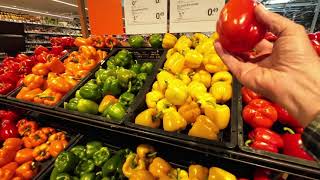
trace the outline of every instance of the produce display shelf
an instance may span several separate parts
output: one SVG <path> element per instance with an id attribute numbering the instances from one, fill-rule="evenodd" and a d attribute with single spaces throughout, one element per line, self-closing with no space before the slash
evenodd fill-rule
<path id="1" fill-rule="evenodd" d="M 36 42 L 38 41 L 25 41 L 26 44 L 50 44 L 50 41 Z"/>
<path id="2" fill-rule="evenodd" d="M 73 34 L 61 33 L 47 32 L 43 32 L 29 31 L 24 31 L 25 33 L 30 34 L 40 34 L 51 35 L 55 35 L 70 36 L 83 36 L 80 34 Z"/>
<path id="3" fill-rule="evenodd" d="M 80 27 L 72 26 L 66 26 L 58 25 L 50 24 L 38 23 L 32 22 L 22 21 L 18 21 L 10 20 L 12 21 L 8 20 L 0 20 L 1 21 L 5 22 L 18 23 L 26 24 L 39 25 L 45 26 L 56 27 L 67 28 L 80 30 L 81 29 Z"/>

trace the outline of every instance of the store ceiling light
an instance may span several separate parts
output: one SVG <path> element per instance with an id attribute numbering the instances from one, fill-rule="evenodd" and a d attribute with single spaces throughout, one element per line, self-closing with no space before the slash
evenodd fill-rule
<path id="1" fill-rule="evenodd" d="M 37 11 L 26 9 L 14 7 L 0 5 L 0 8 L 3 8 L 8 9 L 21 11 L 33 13 L 38 14 L 50 16 L 55 17 L 67 19 L 71 19 L 71 20 L 74 18 L 63 16 L 58 15 L 44 12 Z"/>
<path id="2" fill-rule="evenodd" d="M 56 0 L 52 0 L 52 1 L 63 4 L 74 7 L 78 7 L 78 5 L 70 3 L 64 2 L 65 1 Z M 88 10 L 88 8 L 84 8 L 87 10 Z"/>
<path id="3" fill-rule="evenodd" d="M 278 4 L 287 3 L 291 1 L 292 0 L 270 0 L 266 2 L 268 3 L 266 4 Z"/>

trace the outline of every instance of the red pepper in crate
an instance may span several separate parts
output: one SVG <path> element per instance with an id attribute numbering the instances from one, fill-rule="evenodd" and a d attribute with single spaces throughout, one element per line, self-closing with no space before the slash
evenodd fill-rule
<path id="1" fill-rule="evenodd" d="M 4 95 L 8 93 L 15 88 L 15 85 L 10 83 L 0 82 L 0 94 L 3 94 Z"/>
<path id="2" fill-rule="evenodd" d="M 282 124 L 287 125 L 294 128 L 302 128 L 302 127 L 298 121 L 288 113 L 288 111 L 279 105 L 274 103 L 273 106 L 276 110 L 278 115 L 278 119 Z"/>
<path id="3" fill-rule="evenodd" d="M 50 53 L 51 53 L 58 56 L 59 55 L 60 55 L 63 50 L 63 47 L 61 46 L 52 46 Z"/>
<path id="4" fill-rule="evenodd" d="M 97 48 L 101 48 L 104 47 L 105 43 L 104 41 L 104 37 L 102 36 L 96 35 L 91 37 L 93 42 L 92 45 L 93 46 Z"/>
<path id="5" fill-rule="evenodd" d="M 277 119 L 277 112 L 275 108 L 273 107 L 271 103 L 266 100 L 260 99 L 255 99 L 251 101 L 250 101 L 248 105 L 245 106 L 242 112 L 242 114 L 244 121 L 252 127 L 255 128 L 261 127 L 266 128 L 271 128 L 273 124 Z"/>
<path id="6" fill-rule="evenodd" d="M 5 140 L 9 138 L 19 137 L 18 136 L 18 131 L 14 123 L 6 120 L 7 121 L 3 121 L 1 125 L 0 136 L 1 140 Z"/>
<path id="7" fill-rule="evenodd" d="M 38 124 L 34 121 L 28 121 L 28 120 L 24 118 L 24 119 L 19 120 L 17 124 L 19 134 L 22 136 L 26 136 L 30 135 L 30 134 L 35 132 L 38 128 Z"/>
<path id="8" fill-rule="evenodd" d="M 242 87 L 241 90 L 242 97 L 242 101 L 246 103 L 247 104 L 254 99 L 262 99 L 263 97 L 257 93 L 256 93 L 248 88 L 246 87 Z"/>
<path id="9" fill-rule="evenodd" d="M 35 54 L 38 55 L 39 55 L 43 52 L 49 52 L 48 48 L 45 47 L 41 45 L 40 45 L 36 47 L 34 51 Z"/>
<path id="10" fill-rule="evenodd" d="M 112 50 L 112 48 L 117 46 L 119 42 L 118 41 L 116 38 L 111 35 L 108 35 L 105 39 L 105 43 L 106 47 L 111 48 Z"/>
<path id="11" fill-rule="evenodd" d="M 249 146 L 255 149 L 268 151 L 277 153 L 279 148 L 280 150 L 284 145 L 284 143 L 280 135 L 268 129 L 264 128 L 255 128 L 254 130 L 250 132 L 248 136 L 249 138 L 250 139 L 246 141 L 246 145 L 251 145 Z"/>
<path id="12" fill-rule="evenodd" d="M 314 160 L 303 148 L 303 144 L 301 138 L 301 134 L 296 134 L 290 129 L 285 127 L 284 130 L 289 132 L 290 133 L 285 133 L 282 137 L 284 144 L 283 150 L 283 154 L 296 157 L 301 158 L 308 160 Z"/>
<path id="13" fill-rule="evenodd" d="M 269 176 L 271 173 L 271 171 L 266 169 L 258 168 L 257 168 L 254 173 L 254 177 L 253 180 L 271 180 L 271 178 L 269 178 Z"/>
<path id="14" fill-rule="evenodd" d="M 0 110 L 0 118 L 2 121 L 5 120 L 10 120 L 8 121 L 12 122 L 16 121 L 19 117 L 18 113 L 14 111 L 10 110 Z"/>
<path id="15" fill-rule="evenodd" d="M 26 60 L 30 58 L 25 54 L 18 54 L 15 58 L 17 62 L 21 62 Z"/>
<path id="16" fill-rule="evenodd" d="M 19 65 L 20 65 L 19 68 L 19 73 L 23 74 L 27 74 L 31 73 L 32 67 L 36 64 L 35 60 L 30 59 L 26 59 L 26 60 L 21 61 Z"/>

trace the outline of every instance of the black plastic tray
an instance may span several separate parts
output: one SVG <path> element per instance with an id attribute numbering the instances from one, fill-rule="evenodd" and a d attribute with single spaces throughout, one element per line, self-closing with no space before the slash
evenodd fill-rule
<path id="1" fill-rule="evenodd" d="M 315 168 L 320 170 L 320 164 L 319 164 L 315 161 L 311 161 L 299 158 L 286 155 L 278 153 L 274 153 L 266 151 L 261 150 L 257 150 L 245 145 L 245 142 L 248 138 L 248 134 L 251 129 L 252 131 L 252 128 L 248 125 L 243 122 L 242 113 L 243 106 L 241 93 L 239 93 L 239 96 L 237 100 L 239 105 L 237 112 L 238 120 L 238 142 L 239 148 L 243 151 L 261 156 L 263 156 L 272 159 L 284 161 L 292 163 L 310 167 Z M 274 131 L 279 132 L 282 126 L 280 123 L 275 123 L 272 128 Z M 238 85 L 239 89 L 241 88 L 241 84 L 239 82 Z"/>
<path id="2" fill-rule="evenodd" d="M 51 106 L 45 105 L 43 104 L 30 102 L 22 100 L 16 98 L 16 96 L 20 91 L 23 87 L 24 86 L 21 86 L 17 88 L 8 95 L 7 98 L 12 100 L 25 103 L 30 105 L 37 106 L 38 106 L 49 109 L 53 109 L 59 105 L 60 103 L 55 104 L 57 105 Z M 104 63 L 107 58 L 112 55 L 112 52 L 108 53 L 108 54 L 106 58 L 101 61 L 101 63 L 96 65 L 96 67 L 91 70 L 91 72 L 78 82 L 78 84 L 74 87 L 67 93 L 66 93 L 60 101 L 60 102 L 64 102 L 64 99 L 70 95 L 73 89 L 77 89 L 80 86 L 81 82 L 85 81 L 91 75 L 92 71 L 96 70 L 100 65 L 100 64 Z M 60 59 L 63 61 L 68 57 L 70 53 L 67 54 Z"/>
<path id="3" fill-rule="evenodd" d="M 150 62 L 154 62 L 154 64 L 153 73 L 147 77 L 147 79 L 143 87 L 139 91 L 134 100 L 132 104 L 127 110 L 126 116 L 121 120 L 119 121 L 112 120 L 102 116 L 89 114 L 87 113 L 82 113 L 77 111 L 73 111 L 67 110 L 63 108 L 64 104 L 65 101 L 69 101 L 71 99 L 75 97 L 75 94 L 77 90 L 87 82 L 94 77 L 95 72 L 92 72 L 90 76 L 80 83 L 77 87 L 72 90 L 68 96 L 61 101 L 60 102 L 56 108 L 56 110 L 61 111 L 68 113 L 74 114 L 75 115 L 87 117 L 88 122 L 92 119 L 102 121 L 107 121 L 112 123 L 121 124 L 122 124 L 125 119 L 127 118 L 131 118 L 131 113 L 137 109 L 137 105 L 139 102 L 141 98 L 145 96 L 145 91 L 150 84 L 152 83 L 151 81 L 152 77 L 156 76 L 157 69 L 159 69 L 164 63 L 165 57 L 165 51 L 162 49 L 155 49 L 139 48 L 141 49 L 125 48 L 134 54 L 134 59 L 136 59 L 138 63 Z M 112 54 L 116 54 L 117 52 L 121 50 L 121 48 L 115 48 Z M 100 67 L 106 68 L 107 67 L 107 63 L 103 63 Z M 96 72 L 99 68 L 99 67 L 95 69 Z"/>
<path id="4" fill-rule="evenodd" d="M 125 120 L 125 125 L 130 127 L 139 129 L 157 134 L 160 134 L 164 136 L 168 136 L 180 139 L 186 143 L 190 145 L 197 145 L 201 146 L 201 144 L 208 145 L 225 147 L 230 149 L 235 147 L 237 142 L 237 109 L 238 105 L 237 97 L 239 93 L 239 89 L 235 85 L 237 80 L 233 77 L 233 95 L 231 100 L 227 104 L 230 108 L 231 112 L 230 113 L 230 121 L 228 127 L 223 130 L 219 132 L 218 137 L 219 140 L 210 140 L 202 138 L 189 136 L 186 134 L 175 132 L 168 132 L 158 128 L 152 128 L 140 125 L 134 123 L 136 116 L 141 112 L 147 108 L 145 101 L 145 97 L 147 93 L 151 91 L 153 82 L 157 81 L 156 80 L 156 73 L 152 78 L 151 82 L 148 83 L 148 88 L 144 89 L 144 96 L 140 98 L 137 104 L 136 111 L 132 112 L 132 115 Z M 189 127 L 187 125 L 187 129 L 191 129 Z"/>

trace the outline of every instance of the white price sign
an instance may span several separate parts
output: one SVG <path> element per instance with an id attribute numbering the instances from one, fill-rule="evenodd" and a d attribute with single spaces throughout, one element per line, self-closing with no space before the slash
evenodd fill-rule
<path id="1" fill-rule="evenodd" d="M 124 8 L 125 22 L 126 34 L 135 34 L 156 33 L 163 33 L 167 32 L 167 0 L 124 0 Z"/>
<path id="2" fill-rule="evenodd" d="M 216 23 L 219 17 L 220 12 L 223 7 L 225 3 L 225 0 L 170 0 L 170 32 L 174 33 L 183 32 L 204 32 L 215 31 L 216 27 Z"/>

